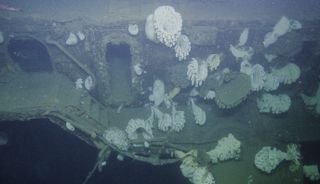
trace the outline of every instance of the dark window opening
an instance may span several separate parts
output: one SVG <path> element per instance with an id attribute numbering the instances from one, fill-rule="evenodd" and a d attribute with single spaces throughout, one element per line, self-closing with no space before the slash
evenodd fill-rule
<path id="1" fill-rule="evenodd" d="M 43 44 L 36 40 L 28 37 L 18 37 L 10 40 L 8 46 L 8 51 L 13 61 L 17 63 L 23 71 L 28 72 L 39 72 L 44 71 L 51 72 L 53 69 L 48 52 L 46 48 Z"/>
<path id="2" fill-rule="evenodd" d="M 109 68 L 110 77 L 110 84 L 111 88 L 109 100 L 108 100 L 111 104 L 118 105 L 130 103 L 132 99 L 131 90 L 131 72 L 130 68 L 131 64 L 131 57 L 130 48 L 128 44 L 115 44 L 109 43 L 106 47 L 106 60 L 108 64 Z"/>
<path id="3" fill-rule="evenodd" d="M 107 55 L 107 60 L 114 58 L 122 58 L 126 59 L 127 62 L 130 62 L 131 58 L 131 55 L 129 45 L 124 43 L 118 44 L 114 44 L 110 43 L 108 44 L 107 45 L 107 50 L 106 57 Z"/>

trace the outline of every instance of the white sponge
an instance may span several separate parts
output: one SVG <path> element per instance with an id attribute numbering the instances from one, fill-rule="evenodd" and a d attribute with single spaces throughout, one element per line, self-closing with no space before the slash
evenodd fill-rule
<path id="1" fill-rule="evenodd" d="M 304 165 L 303 168 L 303 172 L 306 177 L 312 181 L 315 181 L 320 180 L 320 174 L 318 168 L 318 166 L 316 165 Z"/>
<path id="2" fill-rule="evenodd" d="M 112 127 L 108 129 L 107 129 L 103 135 L 104 138 L 111 144 L 115 146 L 119 149 L 123 151 L 127 151 L 129 147 L 129 144 L 128 139 L 125 132 L 124 131 L 119 129 L 120 128 Z"/>
<path id="3" fill-rule="evenodd" d="M 279 150 L 275 148 L 271 148 L 270 146 L 265 146 L 267 147 L 263 147 L 255 156 L 255 164 L 258 169 L 267 173 L 271 173 L 271 171 L 275 169 L 286 157 L 286 153 Z"/>
<path id="4" fill-rule="evenodd" d="M 257 168 L 264 172 L 269 173 L 271 173 L 283 160 L 291 161 L 297 166 L 299 166 L 301 157 L 300 153 L 296 144 L 289 144 L 287 147 L 287 152 L 283 152 L 275 148 L 268 146 L 263 147 L 255 156 L 255 164 Z"/>
<path id="5" fill-rule="evenodd" d="M 232 159 L 239 159 L 240 157 L 240 152 L 241 142 L 238 140 L 230 133 L 228 136 L 224 137 L 218 141 L 218 143 L 216 147 L 208 152 L 206 153 L 208 154 L 210 158 L 212 163 L 217 163 L 220 161 L 224 161 Z"/>
<path id="6" fill-rule="evenodd" d="M 152 139 L 153 137 L 152 128 L 148 121 L 146 121 L 142 119 L 130 119 L 130 121 L 129 121 L 125 131 L 128 135 L 128 138 L 131 140 L 137 139 L 139 134 L 140 133 L 141 133 L 144 139 Z"/>
<path id="7" fill-rule="evenodd" d="M 215 184 L 215 181 L 211 172 L 210 173 L 206 167 L 199 167 L 197 168 L 196 168 L 193 174 L 192 180 L 191 178 L 193 184 Z"/>

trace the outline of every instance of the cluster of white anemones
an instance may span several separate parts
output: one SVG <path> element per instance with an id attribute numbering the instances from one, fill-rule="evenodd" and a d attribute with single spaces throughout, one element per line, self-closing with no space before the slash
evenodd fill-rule
<path id="1" fill-rule="evenodd" d="M 208 75 L 209 70 L 212 72 L 218 68 L 222 60 L 222 54 L 210 54 L 207 58 L 206 60 L 197 59 L 193 58 L 192 59 L 189 63 L 187 67 L 187 76 L 188 78 L 191 82 L 193 86 L 198 87 L 202 85 L 202 84 L 206 79 Z"/>
<path id="2" fill-rule="evenodd" d="M 182 18 L 180 14 L 181 13 L 176 12 L 174 8 L 170 6 L 160 6 L 154 11 L 153 18 L 153 24 L 155 31 L 156 36 L 159 41 L 164 44 L 168 47 L 173 47 L 176 43 L 181 34 L 182 26 Z"/>
<path id="3" fill-rule="evenodd" d="M 272 95 L 268 93 L 264 93 L 262 96 L 262 97 L 257 99 L 257 104 L 259 111 L 260 112 L 267 113 L 278 114 L 283 113 L 288 111 L 291 105 L 291 101 L 290 97 L 286 94 Z"/>
<path id="4" fill-rule="evenodd" d="M 202 85 L 202 84 L 206 79 L 208 75 L 208 66 L 207 62 L 203 61 L 198 61 L 197 59 L 193 58 L 192 59 L 188 65 L 187 68 L 187 74 L 188 78 L 191 82 L 193 86 L 197 87 Z"/>
<path id="5" fill-rule="evenodd" d="M 172 6 L 160 6 L 155 9 L 154 13 L 148 16 L 146 20 L 145 29 L 146 37 L 150 40 L 154 42 L 159 42 L 170 48 L 174 47 L 175 54 L 177 58 L 181 61 L 181 60 L 185 60 L 191 50 L 191 44 L 188 37 L 185 35 L 181 34 L 182 26 L 182 19 L 180 13 L 176 12 Z"/>
<path id="6" fill-rule="evenodd" d="M 259 64 L 255 64 L 253 65 L 246 60 L 245 60 L 241 62 L 240 68 L 240 72 L 249 75 L 251 79 L 252 91 L 258 91 L 262 89 L 266 90 L 267 91 L 272 91 L 276 90 L 279 86 L 281 84 L 289 85 L 295 82 L 299 79 L 301 72 L 299 66 L 293 63 L 289 63 L 281 68 L 275 69 L 274 69 L 269 73 L 265 72 L 264 68 L 263 66 Z"/>
<path id="7" fill-rule="evenodd" d="M 186 59 L 189 54 L 189 53 L 191 50 L 191 44 L 188 37 L 187 36 L 182 34 L 178 39 L 174 48 L 176 57 L 180 60 L 178 61 L 184 60 Z"/>

